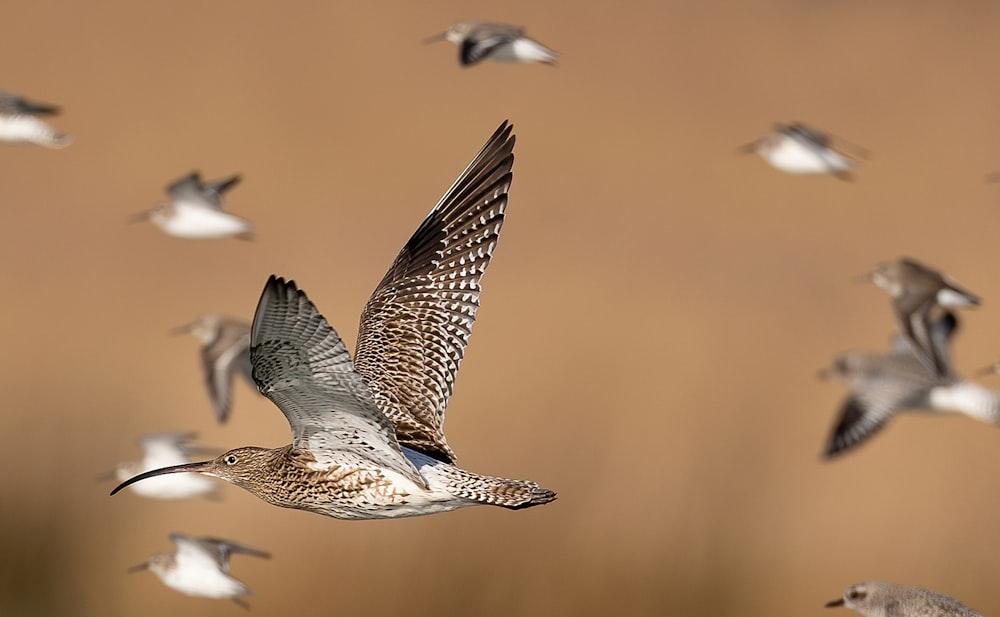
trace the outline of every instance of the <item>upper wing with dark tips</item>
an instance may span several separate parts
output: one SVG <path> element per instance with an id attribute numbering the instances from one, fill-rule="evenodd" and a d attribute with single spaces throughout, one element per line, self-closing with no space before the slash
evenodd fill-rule
<path id="1" fill-rule="evenodd" d="M 471 66 L 481 61 L 487 57 L 499 46 L 511 42 L 509 38 L 501 36 L 492 36 L 479 39 L 466 38 L 462 41 L 459 48 L 460 63 L 464 66 Z"/>
<path id="2" fill-rule="evenodd" d="M 796 135 L 823 147 L 830 147 L 831 141 L 829 136 L 817 130 L 813 129 L 802 123 L 795 122 L 787 127 L 788 135 Z"/>
<path id="3" fill-rule="evenodd" d="M 215 195 L 216 199 L 221 201 L 221 196 L 235 186 L 241 181 L 241 177 L 238 173 L 233 176 L 209 183 L 204 186 L 205 191 Z"/>
<path id="4" fill-rule="evenodd" d="M 232 554 L 244 554 L 262 558 L 268 559 L 272 556 L 264 551 L 244 545 L 238 544 L 227 540 L 208 537 L 204 537 L 195 539 L 203 548 L 217 559 L 224 572 L 229 572 L 229 560 Z"/>
<path id="5" fill-rule="evenodd" d="M 239 335 L 231 330 L 224 333 L 229 336 L 222 336 L 213 344 L 202 348 L 202 360 L 204 377 L 216 416 L 220 424 L 227 421 L 231 406 L 234 372 L 239 371 L 252 376 L 249 357 L 250 336 L 248 326 L 245 332 Z"/>
<path id="6" fill-rule="evenodd" d="M 489 24 L 474 29 L 464 38 L 459 46 L 460 63 L 464 66 L 469 66 L 475 64 L 491 55 L 497 47 L 510 43 L 523 35 L 523 30 L 519 28 L 494 24 Z"/>
<path id="7" fill-rule="evenodd" d="M 838 420 L 824 448 L 823 455 L 828 458 L 833 457 L 858 445 L 866 439 L 884 427 L 888 421 L 892 417 L 892 413 L 880 413 L 864 406 L 862 402 L 852 396 L 845 402 Z"/>
<path id="8" fill-rule="evenodd" d="M 893 353 L 913 356 L 937 376 L 943 377 L 954 374 L 950 353 L 950 342 L 958 328 L 958 320 L 955 314 L 950 311 L 936 311 L 940 315 L 935 318 L 932 314 L 937 306 L 930 300 L 909 315 L 897 314 L 897 319 L 900 329 L 900 336 L 895 337 L 892 345 Z"/>
<path id="9" fill-rule="evenodd" d="M 203 196 L 204 188 L 199 172 L 194 171 L 176 180 L 167 186 L 166 191 L 174 200 L 181 201 L 188 201 L 208 204 Z"/>
<path id="10" fill-rule="evenodd" d="M 445 411 L 479 306 L 480 280 L 489 263 L 502 225 L 512 174 L 514 137 L 505 121 L 418 228 L 396 258 L 370 298 L 362 314 L 355 363 L 383 412 L 393 422 L 399 443 L 444 461 L 454 461 L 454 454 L 446 442 L 443 431 Z"/>
<path id="11" fill-rule="evenodd" d="M 294 283 L 272 275 L 267 282 L 257 307 L 251 330 L 251 359 L 254 379 L 260 391 L 280 408 L 291 425 L 294 447 L 309 450 L 321 465 L 337 461 L 338 453 L 351 452 L 423 483 L 415 469 L 400 451 L 392 424 L 379 409 L 362 377 L 356 372 L 343 342 L 307 297 Z"/>
<path id="12" fill-rule="evenodd" d="M 13 114 L 25 114 L 38 116 L 45 115 L 54 115 L 59 113 L 60 109 L 58 106 L 48 104 L 29 100 L 23 97 L 4 92 L 0 92 L 0 113 Z"/>
<path id="13" fill-rule="evenodd" d="M 824 449 L 824 456 L 831 457 L 858 445 L 883 427 L 896 413 L 933 386 L 937 379 L 914 355 L 907 358 L 882 364 L 878 369 L 873 369 L 862 379 L 853 384 L 854 390 L 845 403 Z"/>
<path id="14" fill-rule="evenodd" d="M 17 101 L 17 109 L 22 113 L 38 116 L 47 115 L 56 115 L 61 111 L 58 106 L 28 100 L 20 97 Z"/>

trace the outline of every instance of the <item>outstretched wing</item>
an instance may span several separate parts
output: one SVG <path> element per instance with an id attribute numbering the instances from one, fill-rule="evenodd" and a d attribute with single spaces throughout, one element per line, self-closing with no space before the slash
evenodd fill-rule
<path id="1" fill-rule="evenodd" d="M 471 66 L 490 56 L 498 47 L 511 43 L 523 35 L 523 29 L 517 27 L 498 24 L 484 24 L 469 32 L 459 45 L 459 56 L 460 64 L 464 66 Z"/>
<path id="2" fill-rule="evenodd" d="M 279 407 L 289 422 L 293 436 L 293 447 L 308 450 L 321 465 L 339 463 L 343 453 L 350 453 L 396 471 L 423 486 L 423 482 L 413 465 L 401 454 L 392 424 L 378 408 L 361 376 L 356 372 L 344 344 L 308 298 L 294 283 L 271 275 L 265 287 L 256 310 L 251 330 L 251 359 L 254 379 L 260 391 Z"/>
<path id="3" fill-rule="evenodd" d="M 511 126 L 504 122 L 409 239 L 371 296 L 362 314 L 355 363 L 380 408 L 394 425 L 399 444 L 446 462 L 453 462 L 456 457 L 443 436 L 445 411 L 479 306 L 480 279 L 487 268 L 501 228 L 512 175 L 514 137 Z"/>
<path id="4" fill-rule="evenodd" d="M 217 419 L 221 424 L 227 421 L 231 407 L 234 373 L 238 371 L 251 375 L 250 369 L 249 352 L 250 340 L 249 327 L 244 326 L 245 334 L 234 330 L 241 324 L 224 324 L 219 337 L 213 344 L 203 347 L 201 353 L 204 378 Z"/>
<path id="5" fill-rule="evenodd" d="M 806 140 L 822 147 L 830 147 L 832 144 L 829 136 L 817 130 L 813 129 L 802 123 L 798 122 L 794 122 L 787 127 L 788 134 L 801 137 Z"/>
<path id="6" fill-rule="evenodd" d="M 198 172 L 194 171 L 168 185 L 166 190 L 175 202 L 180 202 L 222 210 L 222 195 L 238 183 L 241 178 L 238 174 L 225 179 L 206 184 L 202 180 Z"/>
<path id="7" fill-rule="evenodd" d="M 203 548 L 217 559 L 223 571 L 229 573 L 229 560 L 232 554 L 244 554 L 268 559 L 272 556 L 267 552 L 244 545 L 238 544 L 227 540 L 209 537 L 196 538 L 196 540 Z"/>
<path id="8" fill-rule="evenodd" d="M 923 395 L 938 381 L 938 377 L 925 365 L 902 338 L 897 338 L 890 355 L 895 356 L 895 360 L 879 362 L 876 367 L 865 372 L 864 377 L 852 384 L 853 391 L 845 403 L 824 448 L 824 457 L 833 457 L 857 446 L 884 427 L 898 411 L 913 403 L 914 398 Z"/>
<path id="9" fill-rule="evenodd" d="M 866 407 L 864 402 L 851 395 L 845 402 L 840 415 L 825 445 L 823 455 L 828 458 L 834 457 L 860 444 L 875 433 L 882 429 L 893 416 L 894 409 Z"/>

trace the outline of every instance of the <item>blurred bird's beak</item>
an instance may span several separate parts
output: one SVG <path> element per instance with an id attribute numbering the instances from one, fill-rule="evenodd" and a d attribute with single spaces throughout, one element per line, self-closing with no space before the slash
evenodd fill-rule
<path id="1" fill-rule="evenodd" d="M 205 472 L 211 469 L 214 461 L 203 461 L 201 462 L 189 463 L 162 468 L 149 471 L 139 474 L 119 484 L 116 488 L 111 491 L 110 495 L 115 495 L 123 489 L 136 482 L 160 475 L 185 472 Z"/>
<path id="2" fill-rule="evenodd" d="M 829 602 L 825 604 L 825 607 L 829 608 L 843 606 L 844 602 L 843 598 L 839 598 L 841 599 L 834 600 Z"/>
<path id="3" fill-rule="evenodd" d="M 442 40 L 446 39 L 446 32 L 442 32 L 427 38 L 422 41 L 425 44 L 433 43 Z"/>
<path id="4" fill-rule="evenodd" d="M 997 374 L 1000 367 L 1000 361 L 983 368 L 976 371 L 975 375 L 980 377 Z"/>
<path id="5" fill-rule="evenodd" d="M 190 333 L 196 322 L 192 322 L 187 324 L 170 329 L 168 333 L 172 336 L 175 336 Z"/>
<path id="6" fill-rule="evenodd" d="M 816 377 L 821 380 L 825 381 L 831 379 L 832 375 L 832 371 L 829 367 L 825 367 L 816 371 Z"/>
<path id="7" fill-rule="evenodd" d="M 143 212 L 135 214 L 131 216 L 126 221 L 131 224 L 138 223 L 147 222 L 151 217 L 154 210 L 148 210 Z"/>
<path id="8" fill-rule="evenodd" d="M 741 146 L 737 148 L 737 154 L 752 154 L 756 153 L 759 142 L 759 139 L 749 143 Z"/>
<path id="9" fill-rule="evenodd" d="M 139 564 L 135 566 L 128 568 L 127 573 L 133 573 L 146 570 L 149 568 L 149 562 L 144 562 L 146 563 Z"/>

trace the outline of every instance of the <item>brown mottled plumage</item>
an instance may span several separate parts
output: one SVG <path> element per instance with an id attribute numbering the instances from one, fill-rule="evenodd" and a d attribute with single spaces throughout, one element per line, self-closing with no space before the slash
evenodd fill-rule
<path id="1" fill-rule="evenodd" d="M 556 495 L 532 482 L 479 475 L 453 466 L 454 456 L 443 434 L 444 414 L 479 304 L 480 280 L 488 264 L 502 224 L 513 161 L 511 127 L 504 122 L 436 206 L 401 251 L 363 310 L 355 362 L 339 337 L 295 283 L 271 276 L 263 292 L 251 328 L 251 359 L 256 385 L 286 415 L 294 435 L 292 445 L 275 449 L 248 447 L 233 449 L 214 460 L 153 470 L 121 484 L 113 493 L 135 481 L 168 473 L 194 471 L 228 480 L 272 504 L 347 519 L 385 518 L 430 514 L 478 504 L 497 505 L 514 509 L 549 503 Z"/>
<path id="2" fill-rule="evenodd" d="M 982 617 L 979 613 L 969 608 L 950 596 L 919 587 L 872 581 L 853 585 L 846 589 L 842 598 L 828 602 L 825 606 L 829 608 L 843 606 L 851 609 L 865 617 Z"/>

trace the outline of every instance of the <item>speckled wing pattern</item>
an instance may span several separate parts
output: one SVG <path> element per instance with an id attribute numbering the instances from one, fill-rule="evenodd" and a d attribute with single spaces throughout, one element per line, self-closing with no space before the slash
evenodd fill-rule
<path id="1" fill-rule="evenodd" d="M 265 287 L 256 310 L 251 330 L 251 359 L 254 379 L 260 391 L 279 407 L 289 422 L 293 436 L 292 447 L 309 451 L 320 465 L 344 464 L 344 454 L 350 454 L 347 464 L 362 458 L 406 476 L 421 485 L 426 484 L 399 449 L 393 425 L 379 409 L 361 376 L 356 372 L 348 351 L 339 337 L 307 297 L 294 283 L 271 275 Z"/>
<path id="2" fill-rule="evenodd" d="M 371 296 L 362 313 L 355 363 L 379 407 L 393 424 L 399 444 L 448 463 L 456 459 L 443 434 L 445 411 L 479 306 L 480 280 L 490 261 L 502 225 L 512 174 L 514 138 L 510 124 L 504 122 L 413 234 Z"/>
<path id="3" fill-rule="evenodd" d="M 523 29 L 517 27 L 498 24 L 484 24 L 471 30 L 459 46 L 460 63 L 464 66 L 469 66 L 477 63 L 491 55 L 497 47 L 511 43 L 523 35 Z"/>

